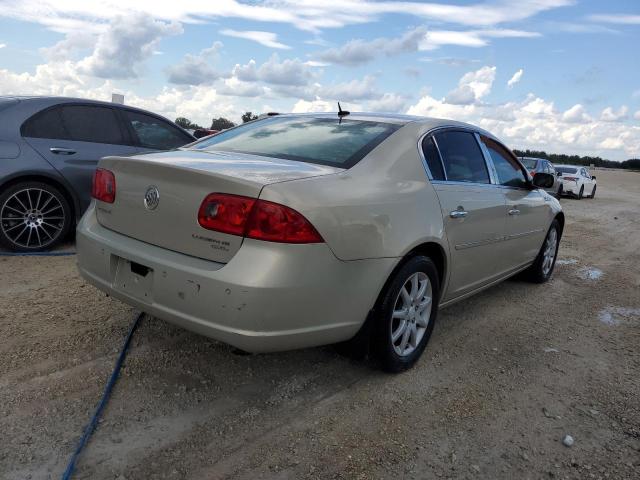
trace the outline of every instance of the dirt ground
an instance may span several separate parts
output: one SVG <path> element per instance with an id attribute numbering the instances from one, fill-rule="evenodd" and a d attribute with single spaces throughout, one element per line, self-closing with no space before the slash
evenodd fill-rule
<path id="1" fill-rule="evenodd" d="M 598 191 L 596 200 L 562 200 L 568 220 L 554 277 L 549 283 L 537 286 L 513 279 L 440 312 L 434 334 L 421 361 L 411 371 L 395 376 L 378 372 L 371 364 L 340 357 L 331 346 L 278 354 L 245 356 L 234 354 L 231 348 L 152 318 L 143 320 L 136 335 L 122 375 L 99 426 L 78 464 L 77 479 L 239 479 L 518 478 L 640 479 L 640 174 L 597 170 Z M 84 283 L 76 272 L 75 257 L 37 258 L 0 257 L 0 479 L 59 478 L 96 404 L 135 312 Z M 572 448 L 561 444 L 566 434 L 576 439 Z"/>

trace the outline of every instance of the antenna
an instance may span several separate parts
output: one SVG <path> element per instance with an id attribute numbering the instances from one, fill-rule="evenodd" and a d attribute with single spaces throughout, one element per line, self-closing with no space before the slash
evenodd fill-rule
<path id="1" fill-rule="evenodd" d="M 340 102 L 338 102 L 338 115 L 340 118 L 344 116 L 346 116 L 350 114 L 350 112 L 346 110 L 342 110 L 341 107 Z"/>

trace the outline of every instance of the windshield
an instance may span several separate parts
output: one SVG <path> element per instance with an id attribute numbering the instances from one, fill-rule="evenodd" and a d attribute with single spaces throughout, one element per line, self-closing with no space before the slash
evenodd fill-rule
<path id="1" fill-rule="evenodd" d="M 556 171 L 561 173 L 564 174 L 564 173 L 575 174 L 577 173 L 577 168 L 571 167 L 556 166 Z"/>
<path id="2" fill-rule="evenodd" d="M 521 163 L 528 169 L 535 169 L 536 167 L 537 160 L 536 159 L 524 158 L 522 160 L 521 158 Z"/>
<path id="3" fill-rule="evenodd" d="M 227 151 L 287 159 L 346 168 L 350 168 L 401 126 L 389 123 L 332 118 L 294 117 L 287 116 L 270 118 L 245 124 L 229 130 L 192 145 L 190 148 L 211 151 Z"/>

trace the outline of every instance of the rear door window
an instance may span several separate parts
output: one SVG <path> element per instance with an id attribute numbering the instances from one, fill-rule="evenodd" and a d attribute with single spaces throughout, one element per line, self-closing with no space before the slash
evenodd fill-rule
<path id="1" fill-rule="evenodd" d="M 490 183 L 489 173 L 481 150 L 473 133 L 460 131 L 445 131 L 434 134 L 438 145 L 443 162 L 446 175 L 447 181 L 452 181 L 476 183 Z"/>
<path id="2" fill-rule="evenodd" d="M 303 116 L 281 116 L 247 123 L 235 128 L 223 132 L 195 144 L 191 148 L 213 151 L 228 151 L 301 161 L 310 163 L 334 166 L 342 168 L 349 168 L 354 165 L 402 125 L 383 122 L 333 118 L 323 118 Z"/>
<path id="3" fill-rule="evenodd" d="M 525 175 L 515 157 L 509 152 L 507 148 L 492 139 L 482 136 L 481 139 L 485 145 L 489 153 L 497 174 L 498 181 L 501 185 L 513 187 L 524 188 L 527 186 Z"/>
<path id="4" fill-rule="evenodd" d="M 36 114 L 27 120 L 21 127 L 21 134 L 25 137 L 36 138 L 59 139 L 69 139 L 68 134 L 63 125 L 60 113 L 61 107 L 55 107 L 43 111 Z"/>
<path id="5" fill-rule="evenodd" d="M 125 144 L 126 142 L 116 113 L 113 109 L 106 107 L 83 105 L 64 105 L 61 109 L 62 122 L 68 134 L 68 140 L 97 143 L 112 144 Z"/>
<path id="6" fill-rule="evenodd" d="M 188 143 L 192 143 L 194 139 L 167 122 L 156 117 L 129 110 L 124 110 L 123 112 L 127 121 L 131 127 L 134 134 L 137 138 L 137 142 L 140 146 L 151 149 L 162 150 L 169 150 L 178 148 Z"/>

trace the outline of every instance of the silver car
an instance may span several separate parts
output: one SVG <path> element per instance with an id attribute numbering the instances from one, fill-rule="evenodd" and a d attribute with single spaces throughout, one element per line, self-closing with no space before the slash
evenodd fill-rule
<path id="1" fill-rule="evenodd" d="M 562 195 L 563 191 L 563 182 L 558 178 L 559 176 L 553 163 L 545 159 L 529 157 L 520 157 L 521 162 L 529 172 L 532 177 L 534 177 L 540 173 L 546 173 L 552 175 L 554 178 L 554 182 L 546 191 L 559 199 Z"/>
<path id="2" fill-rule="evenodd" d="M 130 155 L 174 148 L 193 142 L 195 138 L 170 121 L 153 113 L 123 105 L 76 98 L 24 96 L 0 96 L 0 245 L 14 251 L 38 251 L 50 249 L 67 236 L 89 204 L 93 174 L 100 158 L 109 155 Z"/>
<path id="3" fill-rule="evenodd" d="M 387 371 L 401 371 L 411 366 L 421 355 L 432 332 L 438 309 L 455 303 L 523 270 L 535 282 L 545 282 L 552 274 L 565 219 L 558 201 L 543 190 L 554 179 L 543 173 L 532 179 L 510 150 L 488 132 L 467 124 L 429 118 L 366 114 L 311 114 L 307 115 L 280 115 L 244 124 L 176 151 L 125 158 L 109 157 L 101 160 L 94 182 L 94 199 L 77 229 L 78 266 L 83 277 L 103 291 L 150 314 L 250 352 L 268 352 L 343 342 L 345 347 L 360 351 L 364 345 Z"/>

